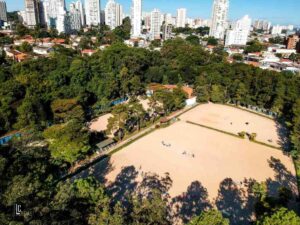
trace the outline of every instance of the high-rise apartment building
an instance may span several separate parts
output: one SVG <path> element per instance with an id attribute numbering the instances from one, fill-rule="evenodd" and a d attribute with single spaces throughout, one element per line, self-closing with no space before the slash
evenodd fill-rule
<path id="1" fill-rule="evenodd" d="M 80 30 L 82 26 L 81 17 L 81 13 L 79 9 L 77 9 L 76 3 L 72 3 L 70 4 L 69 15 L 70 31 L 78 31 Z"/>
<path id="2" fill-rule="evenodd" d="M 85 11 L 82 3 L 81 0 L 77 0 L 75 3 L 75 8 L 80 12 L 81 20 L 81 26 L 85 26 L 86 22 L 85 24 Z"/>
<path id="3" fill-rule="evenodd" d="M 0 21 L 5 21 L 6 23 L 7 19 L 7 11 L 6 2 L 4 1 L 0 1 Z"/>
<path id="4" fill-rule="evenodd" d="M 163 40 L 166 40 L 171 39 L 172 35 L 172 31 L 173 27 L 171 24 L 164 24 L 163 27 Z"/>
<path id="5" fill-rule="evenodd" d="M 172 17 L 172 14 L 168 13 L 166 14 L 164 14 L 164 18 L 165 24 L 170 25 L 168 24 L 176 25 L 171 23 L 173 23 Z"/>
<path id="6" fill-rule="evenodd" d="M 286 44 L 287 49 L 296 49 L 299 44 L 300 39 L 298 35 L 294 34 L 296 35 L 292 35 L 288 37 L 287 42 L 287 46 Z"/>
<path id="7" fill-rule="evenodd" d="M 123 16 L 123 9 L 121 5 L 115 2 L 115 0 L 109 0 L 106 5 L 105 10 L 105 24 L 107 25 L 112 29 L 114 29 L 122 24 Z"/>
<path id="8" fill-rule="evenodd" d="M 25 0 L 25 25 L 29 27 L 34 27 L 39 24 L 39 9 L 38 0 Z"/>
<path id="9" fill-rule="evenodd" d="M 161 25 L 161 13 L 158 9 L 154 9 L 151 13 L 151 26 L 150 30 L 151 36 L 151 40 L 154 40 L 162 38 L 160 37 Z"/>
<path id="10" fill-rule="evenodd" d="M 132 0 L 131 17 L 131 24 L 132 28 L 131 33 L 131 37 L 136 38 L 136 37 L 140 37 L 142 32 L 141 27 L 142 29 L 142 0 Z"/>
<path id="11" fill-rule="evenodd" d="M 187 10 L 184 8 L 179 8 L 181 9 L 177 9 L 177 16 L 176 27 L 185 27 L 186 23 L 186 18 Z"/>
<path id="12" fill-rule="evenodd" d="M 212 36 L 218 39 L 224 39 L 225 33 L 225 31 L 227 27 L 227 23 L 229 6 L 229 0 L 214 0 L 212 14 L 212 22 L 210 32 L 210 36 Z"/>
<path id="13" fill-rule="evenodd" d="M 225 46 L 236 45 L 246 45 L 250 32 L 251 26 L 251 18 L 247 15 L 241 19 L 236 22 L 233 26 L 232 29 L 227 30 L 226 37 Z"/>
<path id="14" fill-rule="evenodd" d="M 258 30 L 262 30 L 267 32 L 269 31 L 271 27 L 271 23 L 269 21 L 263 20 L 256 20 L 253 25 L 254 29 Z"/>
<path id="15" fill-rule="evenodd" d="M 276 25 L 272 27 L 272 31 L 271 34 L 274 35 L 280 35 L 282 32 L 284 27 L 279 25 Z"/>
<path id="16" fill-rule="evenodd" d="M 116 27 L 116 4 L 115 0 L 108 0 L 108 1 L 105 8 L 105 24 L 111 28 L 111 29 L 115 29 Z"/>
<path id="17" fill-rule="evenodd" d="M 123 6 L 120 4 L 116 3 L 116 26 L 119 26 L 123 24 L 123 17 L 124 19 L 123 10 Z"/>
<path id="18" fill-rule="evenodd" d="M 86 24 L 89 26 L 96 26 L 100 24 L 101 22 L 101 13 L 100 0 L 85 0 L 85 4 L 86 18 Z"/>

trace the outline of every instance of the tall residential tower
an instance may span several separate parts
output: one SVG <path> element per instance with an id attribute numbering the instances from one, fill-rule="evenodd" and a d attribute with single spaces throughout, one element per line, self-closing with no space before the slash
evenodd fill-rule
<path id="1" fill-rule="evenodd" d="M 0 21 L 5 21 L 6 23 L 7 19 L 7 13 L 6 2 L 1 0 L 0 3 Z"/>
<path id="2" fill-rule="evenodd" d="M 181 9 L 177 9 L 177 17 L 176 26 L 179 27 L 185 27 L 186 23 L 186 13 L 188 11 L 184 8 L 179 8 Z"/>
<path id="3" fill-rule="evenodd" d="M 86 18 L 86 24 L 89 26 L 95 25 L 94 26 L 100 25 L 101 21 L 101 13 L 100 0 L 85 0 L 85 4 Z"/>
<path id="4" fill-rule="evenodd" d="M 131 26 L 132 24 L 131 37 L 137 38 L 135 37 L 140 37 L 142 32 L 142 0 L 132 0 L 131 17 Z"/>
<path id="5" fill-rule="evenodd" d="M 212 23 L 210 31 L 210 36 L 212 36 L 218 39 L 222 39 L 223 40 L 225 35 L 225 31 L 227 27 L 227 23 L 229 6 L 229 0 L 214 0 L 212 14 Z"/>

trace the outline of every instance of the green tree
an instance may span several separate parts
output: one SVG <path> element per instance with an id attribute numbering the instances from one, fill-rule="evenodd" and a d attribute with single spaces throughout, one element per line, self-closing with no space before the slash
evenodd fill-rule
<path id="1" fill-rule="evenodd" d="M 210 100 L 215 103 L 223 103 L 225 100 L 224 91 L 223 91 L 221 86 L 219 85 L 212 85 L 210 96 Z"/>
<path id="2" fill-rule="evenodd" d="M 52 157 L 58 160 L 64 161 L 70 163 L 74 163 L 78 158 L 87 153 L 90 148 L 89 143 L 89 137 L 87 131 L 83 130 L 83 127 L 81 123 L 75 120 L 72 120 L 66 123 L 52 126 L 48 128 L 44 131 L 44 137 L 48 140 L 49 144 L 49 148 L 51 152 Z"/>
<path id="3" fill-rule="evenodd" d="M 201 213 L 200 216 L 195 217 L 187 224 L 190 225 L 229 225 L 229 220 L 224 218 L 223 219 L 222 213 L 218 211 L 213 209 L 213 210 L 206 211 Z"/>
<path id="4" fill-rule="evenodd" d="M 266 216 L 259 221 L 258 220 L 257 225 L 296 225 L 300 224 L 300 217 L 293 211 L 289 211 L 288 209 L 284 208 L 280 208 L 280 209 L 270 216 Z"/>
<path id="5" fill-rule="evenodd" d="M 134 197 L 133 200 L 133 211 L 131 215 L 133 220 L 132 224 L 135 225 L 144 224 L 148 224 L 165 225 L 172 224 L 168 220 L 168 214 L 166 202 L 162 199 L 161 193 L 157 190 L 153 190 L 152 193 L 151 197 L 146 198 L 142 197 Z"/>
<path id="6" fill-rule="evenodd" d="M 199 45 L 200 43 L 200 38 L 198 36 L 194 35 L 191 35 L 187 37 L 186 40 L 188 42 L 193 45 Z"/>

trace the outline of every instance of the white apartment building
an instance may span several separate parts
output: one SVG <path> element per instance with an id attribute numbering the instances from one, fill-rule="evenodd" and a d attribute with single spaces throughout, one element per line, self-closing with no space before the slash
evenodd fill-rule
<path id="1" fill-rule="evenodd" d="M 212 22 L 210 32 L 210 36 L 212 36 L 218 39 L 222 39 L 223 40 L 225 35 L 225 31 L 227 27 L 227 23 L 229 6 L 229 0 L 214 0 L 212 14 Z"/>
<path id="2" fill-rule="evenodd" d="M 272 35 L 280 35 L 282 33 L 283 27 L 284 26 L 276 25 L 272 27 Z"/>
<path id="3" fill-rule="evenodd" d="M 136 37 L 140 37 L 142 32 L 141 27 L 142 29 L 142 0 L 132 0 L 131 17 L 131 24 L 132 28 L 131 33 L 131 37 L 136 38 Z"/>
<path id="4" fill-rule="evenodd" d="M 231 29 L 227 31 L 226 36 L 225 46 L 236 45 L 246 45 L 248 38 L 248 37 L 250 33 L 252 20 L 251 19 L 248 15 L 245 15 L 243 18 L 235 22 L 232 28 L 233 29 Z"/>
<path id="5" fill-rule="evenodd" d="M 79 31 L 81 29 L 82 25 L 81 18 L 81 14 L 80 10 L 78 10 L 75 3 L 71 3 L 70 6 L 69 16 L 70 30 L 73 31 Z"/>
<path id="6" fill-rule="evenodd" d="M 6 22 L 7 20 L 7 13 L 6 2 L 4 1 L 0 1 L 0 22 L 1 20 Z"/>
<path id="7" fill-rule="evenodd" d="M 85 11 L 82 3 L 81 0 L 79 0 L 75 2 L 75 8 L 80 12 L 81 20 L 81 26 L 85 26 L 86 22 L 85 24 Z"/>
<path id="8" fill-rule="evenodd" d="M 92 25 L 96 26 L 100 24 L 101 22 L 101 11 L 100 0 L 85 0 L 86 19 L 86 23 L 88 26 L 92 26 Z"/>
<path id="9" fill-rule="evenodd" d="M 186 23 L 186 18 L 187 10 L 184 8 L 179 8 L 181 9 L 177 9 L 177 16 L 176 27 L 185 27 Z"/>
<path id="10" fill-rule="evenodd" d="M 108 1 L 105 8 L 105 24 L 111 28 L 109 29 L 113 29 L 112 30 L 116 28 L 116 4 L 115 0 L 108 0 Z"/>
<path id="11" fill-rule="evenodd" d="M 109 26 L 112 29 L 114 29 L 122 24 L 123 16 L 123 7 L 119 4 L 114 1 L 116 0 L 109 0 L 106 5 L 105 10 L 105 24 Z"/>
<path id="12" fill-rule="evenodd" d="M 116 26 L 119 26 L 123 24 L 124 15 L 123 12 L 123 7 L 122 5 L 117 3 L 116 6 Z"/>
<path id="13" fill-rule="evenodd" d="M 29 27 L 33 27 L 39 24 L 39 17 L 38 4 L 37 0 L 25 0 L 25 21 L 24 19 L 25 25 L 27 25 Z"/>
<path id="14" fill-rule="evenodd" d="M 153 40 L 160 39 L 161 23 L 161 13 L 158 9 L 154 9 L 151 13 L 151 26 L 150 30 L 151 36 L 151 40 Z"/>
<path id="15" fill-rule="evenodd" d="M 173 23 L 172 14 L 168 13 L 164 15 L 164 18 L 165 24 L 170 25 L 168 24 L 176 25 L 174 24 Z"/>

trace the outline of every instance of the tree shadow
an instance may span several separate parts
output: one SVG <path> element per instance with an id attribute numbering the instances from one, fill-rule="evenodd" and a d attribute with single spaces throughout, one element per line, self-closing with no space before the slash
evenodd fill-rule
<path id="1" fill-rule="evenodd" d="M 143 173 L 142 176 L 143 176 L 142 180 L 139 184 L 137 190 L 137 195 L 140 197 L 149 197 L 149 195 L 151 195 L 153 190 L 157 190 L 161 193 L 163 198 L 166 199 L 168 199 L 170 197 L 168 192 L 169 190 L 172 186 L 173 182 L 169 175 L 169 173 L 165 173 L 165 177 L 161 177 L 157 174 L 153 173 Z"/>
<path id="2" fill-rule="evenodd" d="M 187 189 L 187 191 L 181 195 L 176 197 L 171 200 L 171 205 L 173 212 L 173 217 L 178 218 L 179 218 L 185 223 L 186 223 L 193 217 L 198 215 L 203 211 L 212 208 L 212 206 L 209 200 L 208 199 L 208 193 L 206 188 L 202 186 L 202 185 L 199 181 L 195 181 L 191 183 L 191 184 Z"/>
<path id="3" fill-rule="evenodd" d="M 106 156 L 102 157 L 90 164 L 88 164 L 79 169 L 77 173 L 74 176 L 73 174 L 71 180 L 73 180 L 81 178 L 86 178 L 90 176 L 93 176 L 98 181 L 102 184 L 105 184 L 107 181 L 105 177 L 107 174 L 114 170 L 114 168 L 111 163 L 110 161 L 110 157 Z"/>
<path id="4" fill-rule="evenodd" d="M 251 216 L 253 213 L 253 209 L 255 201 L 254 197 L 250 193 L 251 186 L 252 180 L 245 180 L 239 183 L 235 183 L 231 178 L 225 178 L 220 184 L 218 195 L 216 199 L 216 205 L 218 209 L 223 213 L 223 215 L 229 219 L 231 225 L 240 225 L 249 224 L 251 220 Z"/>
<path id="5" fill-rule="evenodd" d="M 289 152 L 290 150 L 291 145 L 289 137 L 289 131 L 287 127 L 283 125 L 283 123 L 278 120 L 276 120 L 276 127 L 277 133 L 279 137 L 279 139 L 278 143 L 284 151 L 285 152 Z"/>
<path id="6" fill-rule="evenodd" d="M 118 201 L 125 205 L 128 203 L 128 199 L 131 197 L 134 192 L 136 188 L 138 183 L 137 183 L 136 179 L 138 175 L 138 170 L 137 172 L 134 166 L 126 166 L 128 167 L 123 167 L 121 171 L 117 176 L 115 181 L 108 186 L 107 189 L 108 194 L 112 197 L 114 203 L 118 202 Z"/>
<path id="7" fill-rule="evenodd" d="M 275 180 L 269 179 L 268 178 L 267 183 L 269 195 L 273 196 L 277 196 L 278 194 L 278 189 L 281 187 L 285 187 L 289 188 L 296 196 L 298 194 L 297 183 L 296 177 L 289 171 L 287 169 L 281 162 L 280 160 L 273 157 L 272 156 L 268 162 L 270 167 L 274 170 L 275 174 Z"/>

